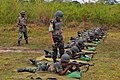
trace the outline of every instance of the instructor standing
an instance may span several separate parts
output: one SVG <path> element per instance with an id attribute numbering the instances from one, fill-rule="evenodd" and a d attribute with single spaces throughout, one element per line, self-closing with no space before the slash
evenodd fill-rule
<path id="1" fill-rule="evenodd" d="M 53 18 L 50 22 L 49 28 L 50 36 L 51 40 L 52 40 L 53 54 L 53 56 L 52 57 L 55 64 L 58 52 L 58 48 L 59 48 L 60 58 L 64 53 L 64 45 L 62 33 L 63 31 L 62 32 L 62 27 L 63 21 L 62 23 L 63 12 L 59 10 L 54 14 L 55 18 Z"/>

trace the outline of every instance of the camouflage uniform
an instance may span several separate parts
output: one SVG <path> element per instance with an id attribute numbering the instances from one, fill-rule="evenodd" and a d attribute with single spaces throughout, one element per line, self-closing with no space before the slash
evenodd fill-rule
<path id="1" fill-rule="evenodd" d="M 68 71 L 73 72 L 74 70 L 78 70 L 80 68 L 78 67 L 77 67 L 73 69 L 71 64 L 71 67 L 69 67 L 70 65 L 69 64 L 70 60 L 70 56 L 69 55 L 65 53 L 65 55 L 64 53 L 61 57 L 61 60 L 58 62 L 52 63 L 54 62 L 49 63 L 51 62 L 42 62 L 32 59 L 29 60 L 35 65 L 37 66 L 34 68 L 21 68 L 17 71 L 20 72 L 30 72 L 35 73 L 37 71 L 47 71 L 56 73 L 61 74 L 61 72 L 65 71 L 64 74 L 61 75 L 63 75 L 68 73 Z M 63 62 L 64 64 L 65 65 L 62 64 Z M 67 68 L 67 73 L 66 71 Z"/>
<path id="2" fill-rule="evenodd" d="M 46 71 L 55 73 L 59 73 L 59 72 L 64 70 L 67 66 L 63 67 L 62 68 L 61 62 L 56 62 L 54 63 L 50 62 L 52 63 L 48 62 L 41 62 L 37 61 L 34 65 L 37 67 L 31 68 L 21 68 L 17 71 L 20 72 L 28 72 L 35 73 L 37 71 Z"/>
<path id="3" fill-rule="evenodd" d="M 20 41 L 22 40 L 22 34 L 24 34 L 24 39 L 26 40 L 26 44 L 28 44 L 28 40 L 27 29 L 27 17 L 19 17 L 18 20 L 19 33 L 18 40 L 18 45 L 20 45 Z M 22 16 L 22 12 L 23 12 L 22 10 L 21 14 Z M 25 13 L 24 14 L 25 16 Z"/>
<path id="4" fill-rule="evenodd" d="M 60 58 L 64 53 L 64 46 L 62 32 L 62 24 L 63 24 L 62 20 L 58 21 L 56 19 L 52 19 L 50 22 L 49 31 L 52 32 L 53 42 L 54 40 L 55 45 L 53 47 L 53 54 L 54 52 L 53 59 L 55 63 L 56 61 L 56 60 L 58 52 L 57 48 L 59 48 Z"/>
<path id="5" fill-rule="evenodd" d="M 52 65 L 50 66 L 48 70 L 51 72 L 59 73 L 61 70 L 62 72 L 64 68 L 62 67 L 61 62 L 56 62 L 56 64 L 55 62 L 53 66 L 54 66 L 52 69 Z"/>

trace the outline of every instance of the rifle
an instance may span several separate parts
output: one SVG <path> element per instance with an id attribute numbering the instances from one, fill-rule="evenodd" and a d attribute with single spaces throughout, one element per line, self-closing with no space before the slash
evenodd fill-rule
<path id="1" fill-rule="evenodd" d="M 89 51 L 87 52 L 80 52 L 76 54 L 94 54 L 98 53 L 93 51 Z"/>
<path id="2" fill-rule="evenodd" d="M 80 59 L 82 55 L 83 56 L 85 57 L 87 57 L 85 56 L 90 54 L 90 59 L 92 59 L 95 53 L 96 55 L 96 52 L 95 52 L 90 51 L 88 52 L 79 52 L 75 54 L 74 55 L 71 59 Z"/>
<path id="3" fill-rule="evenodd" d="M 94 62 L 93 64 L 81 62 L 72 61 L 74 62 L 70 62 L 69 65 L 75 66 L 76 68 L 79 67 L 85 66 L 85 69 L 81 71 L 86 72 L 88 71 L 90 66 L 94 66 Z"/>
<path id="4" fill-rule="evenodd" d="M 75 42 L 67 43 L 64 48 L 65 49 L 66 49 L 70 48 L 78 43 L 80 41 L 73 41 Z M 83 41 L 84 43 L 83 42 L 84 47 L 88 48 L 89 47 L 96 47 L 97 45 L 93 43 L 90 43 Z"/>
<path id="5" fill-rule="evenodd" d="M 96 47 L 97 45 L 93 43 L 84 43 L 86 47 Z"/>

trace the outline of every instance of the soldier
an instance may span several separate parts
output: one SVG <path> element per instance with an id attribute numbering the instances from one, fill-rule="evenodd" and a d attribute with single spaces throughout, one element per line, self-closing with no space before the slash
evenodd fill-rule
<path id="1" fill-rule="evenodd" d="M 60 75 L 64 75 L 67 74 L 68 71 L 72 72 L 75 71 L 79 70 L 79 67 L 75 67 L 77 68 L 75 69 L 76 68 L 72 69 L 73 65 L 68 64 L 70 63 L 70 56 L 69 55 L 65 53 L 66 54 L 64 54 L 61 56 L 61 60 L 57 62 L 53 63 L 47 63 L 49 62 L 42 63 L 39 61 L 33 60 L 35 59 L 30 59 L 31 62 L 36 65 L 36 68 L 21 68 L 17 71 L 20 72 L 30 72 L 35 73 L 37 71 L 47 71 L 56 73 Z"/>
<path id="2" fill-rule="evenodd" d="M 25 11 L 21 11 L 21 13 L 20 11 L 21 17 L 18 18 L 18 22 L 19 32 L 18 42 L 18 46 L 20 46 L 20 42 L 22 39 L 22 34 L 24 34 L 24 38 L 26 42 L 26 44 L 28 44 L 28 40 L 27 31 L 27 17 L 25 17 L 26 13 Z"/>
<path id="3" fill-rule="evenodd" d="M 80 59 L 80 54 L 77 53 L 82 52 L 82 50 L 83 50 L 85 46 L 83 41 L 79 41 L 75 43 L 76 44 L 70 47 L 70 48 L 66 50 L 66 52 L 70 57 L 72 59 L 76 59 L 76 56 L 78 58 L 79 57 Z M 45 57 L 47 58 L 51 58 L 53 55 L 53 51 L 50 51 L 44 50 L 45 52 Z M 59 55 L 58 54 L 58 56 L 59 56 Z"/>
<path id="4" fill-rule="evenodd" d="M 64 53 L 64 45 L 62 33 L 63 32 L 62 29 L 62 25 L 63 23 L 62 22 L 63 12 L 59 10 L 54 14 L 55 18 L 50 21 L 49 29 L 50 35 L 51 41 L 52 39 L 53 52 L 54 52 L 53 57 L 52 57 L 54 62 L 56 62 L 56 60 L 58 52 L 57 48 L 59 48 L 60 58 Z"/>

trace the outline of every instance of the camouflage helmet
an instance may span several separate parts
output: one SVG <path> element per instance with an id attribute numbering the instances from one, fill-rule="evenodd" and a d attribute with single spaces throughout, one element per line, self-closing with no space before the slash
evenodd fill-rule
<path id="1" fill-rule="evenodd" d="M 72 57 L 72 51 L 70 50 L 66 50 L 66 52 L 70 57 L 71 59 Z"/>
<path id="2" fill-rule="evenodd" d="M 70 56 L 66 53 L 64 53 L 61 57 L 61 62 L 69 62 L 70 60 Z"/>
<path id="3" fill-rule="evenodd" d="M 55 17 L 62 18 L 63 16 L 63 12 L 59 10 L 54 14 Z"/>
<path id="4" fill-rule="evenodd" d="M 71 46 L 70 50 L 75 53 L 79 52 L 79 49 L 76 45 L 72 47 Z"/>
<path id="5" fill-rule="evenodd" d="M 21 15 L 25 15 L 27 13 L 25 11 L 21 11 L 20 13 Z"/>
<path id="6" fill-rule="evenodd" d="M 79 40 L 78 43 L 78 45 L 83 45 L 84 43 L 84 41 L 83 40 Z"/>

